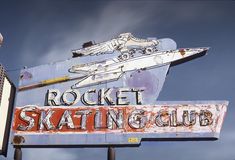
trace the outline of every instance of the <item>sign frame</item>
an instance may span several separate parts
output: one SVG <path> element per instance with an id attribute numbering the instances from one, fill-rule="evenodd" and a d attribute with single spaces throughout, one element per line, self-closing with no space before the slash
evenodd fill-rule
<path id="1" fill-rule="evenodd" d="M 4 82 L 6 79 L 11 86 L 9 98 L 9 103 L 7 111 L 6 122 L 4 134 L 1 136 L 3 137 L 2 146 L 0 149 L 0 155 L 7 156 L 8 145 L 11 131 L 11 124 L 13 116 L 14 100 L 15 95 L 16 91 L 16 88 L 12 81 L 11 81 L 7 75 L 5 70 L 2 64 L 0 64 L 0 104 L 1 102 L 2 95 Z"/>

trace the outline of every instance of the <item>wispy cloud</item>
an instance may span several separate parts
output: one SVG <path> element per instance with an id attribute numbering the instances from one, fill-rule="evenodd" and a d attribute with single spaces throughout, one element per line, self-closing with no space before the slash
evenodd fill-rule
<path id="1" fill-rule="evenodd" d="M 47 21 L 53 20 L 54 16 L 48 16 L 48 18 L 42 19 L 35 23 L 31 28 L 28 33 L 26 33 L 21 53 L 23 53 L 21 59 L 23 63 L 31 65 L 48 63 L 60 60 L 68 59 L 72 56 L 71 49 L 80 48 L 83 43 L 87 41 L 93 40 L 97 42 L 105 41 L 115 37 L 119 34 L 125 32 L 131 32 L 139 34 L 148 27 L 152 28 L 154 25 L 156 32 L 159 26 L 172 27 L 170 26 L 188 22 L 201 16 L 202 18 L 212 14 L 216 15 L 221 13 L 219 12 L 205 12 L 209 4 L 201 5 L 198 3 L 191 4 L 183 2 L 174 3 L 170 5 L 170 3 L 158 2 L 154 3 L 151 1 L 146 3 L 140 2 L 135 3 L 112 1 L 103 5 L 102 8 L 96 8 L 99 12 L 92 11 L 87 12 L 88 14 L 84 16 L 79 16 L 73 19 L 77 21 L 71 27 L 65 25 L 66 28 L 61 29 L 59 27 L 64 19 L 53 24 L 51 32 L 54 34 L 43 33 L 44 28 L 41 24 L 47 25 Z M 38 36 L 38 42 L 34 39 Z M 149 36 L 155 36 L 154 34 Z"/>
<path id="2" fill-rule="evenodd" d="M 102 11 L 94 17 L 90 17 L 88 16 L 81 19 L 81 17 L 77 22 L 77 27 L 72 27 L 73 29 L 62 32 L 58 32 L 53 39 L 54 39 L 53 43 L 45 50 L 40 51 L 46 51 L 46 53 L 38 53 L 41 54 L 37 59 L 36 63 L 41 64 L 52 62 L 69 58 L 73 55 L 70 53 L 71 49 L 80 48 L 83 43 L 90 40 L 94 40 L 98 42 L 104 41 L 113 38 L 119 34 L 125 32 L 133 32 L 139 28 L 143 27 L 147 22 L 148 24 L 149 14 L 147 14 L 154 10 L 147 4 L 144 6 L 137 5 L 132 7 L 139 7 L 141 10 L 135 9 L 131 10 L 129 4 L 125 5 L 121 5 L 117 2 L 111 2 L 104 6 Z M 22 53 L 24 53 L 22 59 L 29 61 L 31 60 L 35 61 L 36 54 L 33 54 L 33 52 L 39 52 L 29 45 L 31 44 L 30 40 L 34 34 L 32 35 L 28 34 L 29 38 L 26 39 Z M 36 28 L 30 32 L 35 32 Z"/>

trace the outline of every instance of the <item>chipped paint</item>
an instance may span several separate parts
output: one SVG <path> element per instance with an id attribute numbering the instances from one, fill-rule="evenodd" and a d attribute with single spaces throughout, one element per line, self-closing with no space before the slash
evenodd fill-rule
<path id="1" fill-rule="evenodd" d="M 185 49 L 179 49 L 179 53 L 183 56 L 186 54 Z"/>
<path id="2" fill-rule="evenodd" d="M 81 56 L 81 57 L 30 68 L 26 68 L 20 73 L 29 72 L 32 76 L 27 75 L 20 79 L 13 125 L 12 130 L 16 139 L 13 145 L 34 146 L 64 146 L 125 145 L 135 145 L 139 144 L 144 140 L 170 140 L 174 139 L 181 140 L 218 139 L 228 103 L 226 101 L 178 102 L 173 102 L 169 101 L 165 102 L 156 101 L 165 81 L 169 67 L 201 56 L 205 55 L 209 48 L 190 48 L 176 49 L 176 44 L 172 39 L 147 40 L 134 38 L 130 33 L 120 34 L 119 37 L 103 43 L 93 44 L 91 42 L 84 44 L 83 48 L 73 51 L 74 56 Z M 24 137 L 21 142 L 17 136 Z"/>
<path id="3" fill-rule="evenodd" d="M 41 107 L 37 106 L 33 106 L 17 107 L 15 111 L 13 126 L 13 131 L 15 135 L 22 136 L 25 138 L 38 135 L 42 136 L 49 136 L 51 140 L 56 135 L 61 137 L 61 140 L 57 140 L 57 144 L 64 144 L 63 135 L 71 134 L 76 135 L 78 139 L 84 134 L 93 136 L 94 144 L 100 144 L 112 143 L 107 141 L 100 141 L 94 137 L 95 134 L 103 135 L 112 134 L 114 139 L 124 138 L 127 135 L 131 134 L 133 138 L 129 137 L 126 142 L 120 141 L 119 143 L 127 144 L 136 142 L 139 139 L 149 138 L 150 134 L 152 139 L 158 138 L 156 139 L 166 138 L 165 135 L 172 135 L 167 138 L 205 138 L 218 138 L 222 125 L 228 103 L 226 102 L 218 102 L 210 103 L 203 102 L 199 103 L 182 103 L 178 103 L 162 105 L 163 104 L 155 105 L 116 106 L 103 106 L 83 107 L 74 106 L 69 108 L 65 106 L 51 107 L 45 106 Z M 44 114 L 43 119 L 39 117 Z M 78 140 L 77 145 L 81 145 Z M 20 145 L 28 144 L 26 139 L 26 143 Z M 65 141 L 70 142 L 70 139 Z"/>
<path id="4" fill-rule="evenodd" d="M 129 53 L 137 52 L 136 51 L 136 50 L 144 52 L 142 53 L 144 54 L 148 54 L 156 50 L 155 47 L 156 46 L 159 44 L 159 40 L 151 39 L 153 40 L 145 39 L 140 39 L 135 37 L 130 33 L 122 33 L 116 38 L 112 39 L 109 41 L 104 42 L 96 44 L 93 45 L 93 44 L 88 47 L 84 47 L 80 49 L 73 50 L 72 52 L 74 57 L 78 57 L 92 55 L 98 55 L 103 54 L 112 53 L 116 50 L 120 51 L 121 52 L 121 56 L 120 54 L 119 59 L 125 60 L 129 58 L 132 54 Z"/>
<path id="5" fill-rule="evenodd" d="M 191 48 L 189 49 L 172 50 L 164 51 L 157 51 L 150 54 L 143 54 L 139 56 L 133 57 L 124 61 L 120 61 L 116 58 L 109 59 L 102 61 L 93 62 L 84 64 L 74 65 L 70 68 L 69 67 L 68 71 L 73 74 L 70 76 L 68 75 L 51 79 L 47 79 L 39 82 L 27 85 L 19 86 L 19 91 L 21 91 L 36 88 L 54 84 L 68 81 L 77 80 L 77 83 L 71 86 L 72 89 L 86 87 L 118 80 L 127 72 L 142 70 L 147 69 L 158 68 L 171 63 L 179 61 L 185 58 L 188 58 L 192 56 L 199 55 L 203 53 L 208 51 L 209 48 Z M 159 61 L 160 58 L 163 61 Z"/>

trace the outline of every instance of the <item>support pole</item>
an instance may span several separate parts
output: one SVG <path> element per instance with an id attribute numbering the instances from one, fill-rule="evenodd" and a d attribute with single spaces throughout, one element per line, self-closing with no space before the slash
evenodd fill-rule
<path id="1" fill-rule="evenodd" d="M 115 149 L 112 147 L 108 147 L 108 152 L 107 159 L 110 160 L 115 160 Z"/>
<path id="2" fill-rule="evenodd" d="M 22 160 L 22 152 L 21 148 L 17 146 L 16 148 L 15 146 L 14 159 L 15 160 Z"/>

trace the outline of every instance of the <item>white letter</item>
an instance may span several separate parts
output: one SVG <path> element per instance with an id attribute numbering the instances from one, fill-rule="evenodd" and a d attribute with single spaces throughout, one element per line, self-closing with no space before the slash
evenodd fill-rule
<path id="1" fill-rule="evenodd" d="M 28 123 L 28 126 L 19 125 L 17 128 L 17 130 L 19 130 L 24 131 L 29 130 L 33 128 L 35 124 L 35 120 L 31 117 L 26 115 L 25 111 L 26 112 L 32 112 L 36 111 L 36 107 L 34 106 L 27 106 L 25 107 L 21 110 L 20 117 L 22 120 Z"/>
<path id="2" fill-rule="evenodd" d="M 47 93 L 47 104 L 51 106 L 56 106 L 60 105 L 60 91 L 56 89 L 49 89 Z"/>

